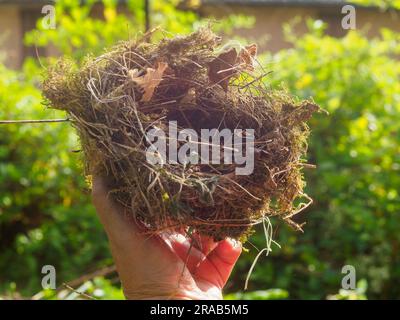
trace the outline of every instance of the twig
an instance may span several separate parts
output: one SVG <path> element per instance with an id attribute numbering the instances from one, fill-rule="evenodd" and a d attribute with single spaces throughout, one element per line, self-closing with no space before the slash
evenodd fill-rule
<path id="1" fill-rule="evenodd" d="M 97 299 L 89 295 L 84 292 L 81 292 L 76 290 L 70 286 L 65 283 L 63 283 L 63 287 L 64 286 L 71 291 L 79 296 L 79 295 L 87 298 L 93 300 L 97 300 Z"/>
<path id="2" fill-rule="evenodd" d="M 116 272 L 116 268 L 115 265 L 113 265 L 95 271 L 91 273 L 80 277 L 67 283 L 68 286 L 74 287 L 78 286 L 85 282 L 94 278 L 99 277 L 105 276 L 114 272 Z M 56 291 L 58 291 L 63 288 L 61 287 Z"/>
<path id="3" fill-rule="evenodd" d="M 67 122 L 71 120 L 67 118 L 68 119 L 49 119 L 31 120 L 0 120 L 0 124 L 18 124 L 35 123 L 44 123 L 63 122 Z"/>
<path id="4" fill-rule="evenodd" d="M 272 73 L 272 71 L 268 71 L 270 72 L 266 72 L 255 78 L 251 81 L 250 82 L 245 84 L 245 85 L 240 86 L 240 89 L 243 89 L 251 85 L 257 81 L 260 80 L 266 76 Z"/>

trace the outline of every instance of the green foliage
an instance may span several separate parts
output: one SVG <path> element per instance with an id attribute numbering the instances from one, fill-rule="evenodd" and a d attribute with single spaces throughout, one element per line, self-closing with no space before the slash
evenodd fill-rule
<path id="1" fill-rule="evenodd" d="M 114 45 L 117 40 L 126 40 L 137 33 L 144 31 L 144 20 L 143 1 L 129 1 L 128 6 L 131 10 L 128 11 L 129 16 L 124 14 L 118 14 L 117 1 L 89 1 L 83 6 L 79 0 L 72 0 L 70 1 L 58 1 L 55 6 L 56 17 L 57 25 L 57 29 L 46 29 L 42 24 L 41 18 L 37 22 L 37 29 L 27 34 L 24 41 L 28 45 L 35 45 L 41 47 L 52 45 L 60 52 L 64 55 L 70 56 L 76 59 L 81 59 L 88 54 L 92 54 L 97 55 L 103 52 L 104 48 Z M 151 9 L 154 10 L 155 23 L 163 16 L 168 17 L 163 24 L 176 29 L 176 23 L 178 26 L 183 16 L 189 23 L 195 20 L 193 15 L 180 15 L 177 11 L 173 9 L 172 4 L 164 1 L 156 2 L 156 7 Z"/>
<path id="2" fill-rule="evenodd" d="M 144 1 L 128 0 L 126 9 L 122 12 L 117 5 L 117 1 L 109 0 L 90 0 L 83 6 L 79 0 L 65 0 L 56 2 L 55 7 L 57 29 L 45 29 L 40 18 L 37 22 L 37 29 L 25 34 L 25 45 L 34 45 L 38 47 L 53 46 L 56 50 L 64 55 L 70 56 L 77 60 L 82 60 L 87 54 L 96 55 L 103 53 L 104 49 L 113 46 L 119 40 L 128 40 L 144 33 L 145 20 L 144 9 Z M 159 37 L 169 37 L 175 34 L 186 34 L 209 22 L 205 19 L 202 19 L 193 12 L 176 10 L 179 0 L 160 0 L 151 2 L 151 27 L 157 27 L 166 31 L 155 36 L 155 40 Z M 215 31 L 219 30 L 230 34 L 234 28 L 250 28 L 254 23 L 254 18 L 243 15 L 231 15 L 215 24 Z"/>
<path id="3" fill-rule="evenodd" d="M 67 122 L 50 124 L 0 125 L 0 245 L 1 249 L 0 270 L 0 290 L 5 290 L 14 286 L 20 291 L 31 294 L 39 290 L 42 276 L 41 269 L 43 265 L 48 264 L 56 266 L 60 279 L 70 280 L 78 276 L 86 269 L 105 261 L 109 256 L 104 236 L 89 200 L 87 188 L 82 175 L 80 156 L 72 151 L 79 148 L 75 134 Z M 60 118 L 63 114 L 47 110 L 41 104 L 41 94 L 37 87 L 37 76 L 31 76 L 39 73 L 36 67 L 28 62 L 22 72 L 9 71 L 0 65 L 0 119 L 27 119 Z"/>
<path id="4" fill-rule="evenodd" d="M 316 201 L 298 221 L 306 220 L 305 234 L 296 233 L 272 219 L 277 231 L 273 235 L 283 248 L 275 247 L 268 257 L 261 257 L 250 279 L 250 290 L 263 290 L 241 293 L 247 272 L 256 254 L 252 244 L 262 249 L 265 245 L 262 228 L 245 246 L 251 251 L 243 254 L 228 284 L 229 292 L 240 292 L 226 295 L 227 299 L 324 298 L 334 299 L 397 298 L 400 294 L 400 242 L 398 213 L 400 209 L 400 63 L 400 36 L 384 29 L 381 39 L 368 39 L 356 31 L 349 32 L 345 38 L 337 39 L 324 35 L 324 25 L 319 21 L 309 23 L 310 33 L 301 37 L 287 35 L 293 44 L 293 48 L 262 57 L 260 61 L 274 71 L 265 80 L 268 85 L 285 87 L 302 98 L 311 97 L 331 114 L 317 116 L 310 125 L 313 131 L 308 162 L 317 164 L 317 169 L 304 172 L 308 182 L 307 192 Z M 0 126 L 0 294 L 31 296 L 40 290 L 41 268 L 46 263 L 57 268 L 57 285 L 112 262 L 104 233 L 95 215 L 83 176 L 79 153 L 71 152 L 79 148 L 76 136 L 68 123 Z M 79 60 L 89 53 L 96 54 L 119 39 L 125 39 L 144 29 L 144 13 L 137 1 L 128 1 L 129 15 L 119 15 L 114 1 L 105 1 L 101 11 L 106 21 L 88 16 L 94 1 L 82 7 L 74 0 L 57 1 L 57 30 L 43 30 L 40 22 L 37 29 L 26 36 L 27 43 L 42 46 L 51 44 L 61 53 Z M 41 104 L 41 95 L 38 86 L 40 68 L 28 60 L 20 73 L 0 67 L 0 119 L 59 118 L 64 114 L 46 110 Z M 160 24 L 170 33 L 185 33 L 202 23 L 195 14 L 174 9 L 174 2 L 153 0 L 152 24 Z M 97 298 L 122 298 L 120 288 L 108 280 L 98 278 L 77 289 Z M 356 291 L 340 290 L 342 265 L 354 264 L 359 281 Z M 227 32 L 239 20 L 243 26 L 250 26 L 253 20 L 242 17 L 238 20 L 231 17 L 217 27 Z M 63 290 L 65 297 L 45 291 L 41 297 L 51 299 L 67 298 L 72 292 Z"/>
<path id="5" fill-rule="evenodd" d="M 367 298 L 365 294 L 367 290 L 368 284 L 367 286 L 367 282 L 364 278 L 357 283 L 357 288 L 354 290 L 350 290 L 340 289 L 338 293 L 334 295 L 330 295 L 326 298 L 329 300 L 366 300 Z"/>
<path id="6" fill-rule="evenodd" d="M 349 2 L 356 4 L 364 6 L 376 6 L 383 9 L 388 9 L 392 8 L 400 10 L 400 0 L 352 0 Z"/>
<path id="7" fill-rule="evenodd" d="M 282 250 L 274 250 L 268 258 L 261 259 L 254 272 L 250 289 L 274 287 L 288 289 L 292 298 L 323 298 L 339 289 L 342 277 L 341 266 L 348 264 L 355 266 L 358 279 L 363 278 L 368 282 L 367 296 L 374 298 L 393 298 L 399 296 L 400 268 L 400 258 L 398 254 L 400 242 L 399 227 L 400 198 L 398 193 L 400 189 L 400 65 L 398 61 L 400 50 L 399 35 L 383 29 L 382 38 L 368 39 L 358 32 L 351 31 L 342 39 L 324 36 L 322 23 L 309 22 L 312 32 L 302 37 L 291 36 L 294 48 L 265 57 L 264 61 L 270 64 L 274 73 L 265 81 L 272 86 L 284 84 L 288 90 L 302 98 L 311 97 L 329 112 L 330 116 L 320 115 L 311 122 L 312 138 L 309 144 L 309 162 L 317 165 L 317 169 L 304 172 L 308 182 L 307 193 L 316 201 L 305 215 L 301 215 L 300 220 L 306 220 L 305 234 L 296 234 L 285 227 L 280 228 L 277 240 L 282 246 Z M 250 254 L 246 263 L 243 259 L 235 276 L 245 272 L 254 254 Z M 263 240 L 260 234 L 252 239 L 258 247 L 263 247 Z"/>
<path id="8" fill-rule="evenodd" d="M 57 286 L 74 279 L 90 271 L 112 263 L 106 238 L 90 202 L 89 190 L 84 180 L 80 153 L 72 152 L 80 148 L 74 131 L 68 123 L 48 124 L 0 125 L 0 295 L 15 296 L 31 296 L 41 290 L 41 267 L 46 264 L 55 265 L 57 272 Z M 86 1 L 84 5 L 78 0 L 56 1 L 56 29 L 44 29 L 40 18 L 37 23 L 37 29 L 25 34 L 25 44 L 41 47 L 51 46 L 60 54 L 80 60 L 89 54 L 96 55 L 119 40 L 125 40 L 144 30 L 143 1 L 127 1 L 128 10 L 123 13 L 113 0 L 98 1 L 94 0 Z M 41 119 L 65 117 L 64 113 L 47 110 L 41 103 L 42 99 L 39 87 L 41 70 L 37 62 L 27 60 L 22 71 L 10 71 L 0 64 L 0 119 Z M 151 21 L 153 26 L 159 26 L 168 31 L 165 36 L 190 32 L 205 22 L 194 13 L 176 10 L 177 0 L 152 1 Z M 231 16 L 215 25 L 218 29 L 229 31 L 234 27 L 250 27 L 255 19 L 239 16 Z M 103 298 L 121 298 L 120 290 L 101 279 L 92 283 L 91 288 L 105 291 Z M 46 291 L 42 298 L 55 298 L 60 297 Z M 42 58 L 44 65 L 55 60 Z"/>
<path id="9" fill-rule="evenodd" d="M 285 290 L 279 289 L 270 289 L 268 290 L 262 290 L 250 292 L 240 292 L 236 293 L 228 294 L 224 296 L 224 299 L 229 300 L 277 300 L 286 299 L 289 297 L 289 293 Z"/>
<path id="10" fill-rule="evenodd" d="M 121 288 L 117 286 L 111 281 L 102 277 L 97 277 L 91 280 L 85 282 L 75 289 L 64 285 L 60 290 L 54 291 L 56 290 L 47 289 L 43 290 L 37 294 L 33 297 L 34 299 L 53 300 L 76 300 L 80 299 L 93 300 L 123 300 L 124 296 Z"/>

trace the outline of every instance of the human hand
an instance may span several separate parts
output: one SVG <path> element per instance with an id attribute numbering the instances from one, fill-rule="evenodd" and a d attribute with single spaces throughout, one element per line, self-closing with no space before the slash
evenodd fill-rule
<path id="1" fill-rule="evenodd" d="M 188 239 L 180 234 L 150 235 L 143 232 L 143 226 L 138 226 L 133 220 L 131 215 L 127 215 L 122 207 L 111 201 L 108 197 L 108 191 L 101 177 L 93 177 L 92 199 L 108 237 L 111 250 L 122 285 L 125 297 L 131 299 L 222 299 L 222 291 L 241 252 L 240 244 L 228 239 L 216 243 L 206 237 L 196 237 L 197 241 Z M 191 246 L 191 241 L 195 241 Z"/>

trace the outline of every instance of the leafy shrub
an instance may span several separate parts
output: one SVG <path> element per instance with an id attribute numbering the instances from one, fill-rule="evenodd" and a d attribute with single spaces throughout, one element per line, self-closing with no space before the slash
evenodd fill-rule
<path id="1" fill-rule="evenodd" d="M 317 165 L 317 169 L 305 171 L 308 184 L 307 191 L 316 202 L 298 219 L 307 221 L 304 234 L 296 234 L 284 227 L 280 228 L 276 240 L 282 245 L 282 249 L 274 250 L 271 256 L 260 260 L 252 277 L 251 288 L 277 287 L 289 290 L 291 298 L 322 298 L 339 290 L 342 276 L 341 267 L 348 264 L 355 266 L 358 279 L 366 279 L 368 283 L 367 297 L 376 298 L 394 298 L 400 295 L 399 217 L 400 207 L 400 65 L 398 61 L 400 50 L 400 36 L 384 29 L 381 38 L 368 39 L 356 31 L 349 32 L 344 38 L 339 39 L 326 36 L 320 23 L 309 22 L 311 32 L 299 38 L 288 32 L 288 37 L 292 40 L 293 48 L 265 57 L 264 62 L 272 63 L 273 74 L 265 82 L 273 86 L 284 84 L 290 91 L 302 98 L 312 97 L 329 112 L 329 116 L 320 115 L 311 122 L 312 136 L 309 146 L 309 162 Z M 247 259 L 243 259 L 235 274 L 235 283 L 242 283 L 249 261 L 255 256 L 251 253 Z M 262 236 L 260 232 L 252 241 L 262 248 Z"/>
<path id="2" fill-rule="evenodd" d="M 229 294 L 224 296 L 224 299 L 229 300 L 273 300 L 284 299 L 288 298 L 289 294 L 286 290 L 278 289 L 270 289 L 266 290 L 262 290 L 250 292 L 240 292 Z"/>
<path id="3" fill-rule="evenodd" d="M 400 206 L 399 194 L 400 186 L 400 91 L 399 36 L 386 30 L 380 39 L 369 40 L 357 31 L 349 32 L 346 37 L 339 39 L 325 36 L 320 23 L 310 23 L 311 33 L 301 37 L 289 36 L 294 48 L 263 57 L 262 61 L 274 71 L 265 80 L 268 85 L 277 86 L 282 85 L 302 98 L 312 97 L 331 114 L 317 116 L 311 124 L 313 130 L 308 162 L 317 164 L 317 169 L 304 172 L 308 182 L 307 191 L 316 201 L 299 219 L 306 220 L 305 234 L 298 234 L 273 220 L 276 230 L 273 237 L 282 245 L 281 250 L 274 246 L 269 258 L 261 257 L 250 280 L 250 290 L 261 290 L 254 293 L 241 293 L 247 272 L 256 253 L 252 245 L 262 248 L 265 242 L 261 228 L 246 246 L 251 252 L 243 254 L 227 286 L 229 292 L 240 292 L 226 296 L 232 298 L 270 298 L 278 293 L 279 298 L 350 298 L 354 297 L 397 298 L 400 294 L 399 218 Z M 41 267 L 45 264 L 55 265 L 58 271 L 57 284 L 73 279 L 92 269 L 111 263 L 105 236 L 97 220 L 86 189 L 78 154 L 71 152 L 79 147 L 72 129 L 66 123 L 38 125 L 9 125 L 0 127 L 0 292 L 21 291 L 25 295 L 31 295 L 40 289 Z M 106 23 L 88 17 L 86 12 L 80 12 L 76 1 L 57 1 L 60 16 L 56 30 L 40 30 L 27 36 L 27 43 L 42 45 L 53 44 L 62 53 L 81 60 L 87 52 L 99 53 L 103 46 L 127 36 L 125 18 L 115 14 L 116 7 L 109 1 Z M 36 76 L 40 71 L 37 66 L 27 62 L 22 72 L 9 71 L 0 65 L 0 119 L 64 117 L 43 108 Z M 175 19 L 175 11 L 164 1 L 157 1 L 156 21 L 164 22 L 164 27 L 173 32 L 187 31 L 197 25 L 195 16 L 183 14 L 179 19 Z M 354 292 L 340 291 L 342 265 L 354 265 L 362 285 Z M 92 280 L 88 290 L 103 289 L 106 293 L 104 297 L 121 297 L 119 289 L 112 289 L 108 280 Z M 131 12 L 135 18 L 128 21 L 139 30 L 144 20 L 139 10 L 132 5 Z M 269 288 L 281 288 L 281 291 L 262 290 Z"/>
<path id="4" fill-rule="evenodd" d="M 80 148 L 74 131 L 67 122 L 47 124 L 0 125 L 0 294 L 31 296 L 41 289 L 41 266 L 48 264 L 56 266 L 58 285 L 76 278 L 94 269 L 112 263 L 105 235 L 96 217 L 82 173 L 80 154 L 72 151 Z M 44 29 L 40 19 L 37 23 L 37 29 L 25 34 L 25 44 L 41 47 L 52 46 L 61 54 L 81 61 L 88 54 L 96 55 L 119 40 L 126 40 L 144 29 L 143 1 L 127 1 L 127 10 L 122 13 L 115 0 L 88 1 L 84 4 L 77 0 L 61 0 L 55 4 L 57 23 L 56 29 Z M 0 119 L 41 119 L 65 117 L 64 113 L 46 110 L 41 103 L 42 99 L 39 87 L 41 70 L 37 62 L 27 60 L 22 71 L 10 71 L 0 64 Z M 152 25 L 160 25 L 171 33 L 186 33 L 199 26 L 201 21 L 195 13 L 176 10 L 177 0 L 152 1 Z M 240 15 L 230 17 L 215 26 L 227 32 L 234 27 L 249 27 L 255 19 Z M 97 280 L 90 285 L 106 291 L 105 297 L 120 297 L 119 293 L 104 288 L 110 285 L 107 281 Z M 46 65 L 55 59 L 42 57 L 40 61 Z M 43 297 L 52 298 L 47 292 Z"/>
<path id="5" fill-rule="evenodd" d="M 75 134 L 67 123 L 50 123 L 48 124 L 16 124 L 0 125 L 0 245 L 1 249 L 0 268 L 0 290 L 5 290 L 11 286 L 25 293 L 32 294 L 41 289 L 41 267 L 46 264 L 55 265 L 59 279 L 70 280 L 81 275 L 82 270 L 95 267 L 109 257 L 106 240 L 89 200 L 86 184 L 81 174 L 80 155 L 71 151 L 79 148 Z M 0 119 L 27 119 L 60 118 L 63 114 L 46 110 L 41 104 L 41 94 L 37 86 L 37 77 L 30 76 L 39 72 L 34 65 L 27 63 L 23 72 L 10 71 L 0 64 Z"/>
<path id="6" fill-rule="evenodd" d="M 78 0 L 59 0 L 55 5 L 57 27 L 53 29 L 45 29 L 40 18 L 37 22 L 37 28 L 25 35 L 25 44 L 40 47 L 45 47 L 50 45 L 63 55 L 72 57 L 76 60 L 84 59 L 87 54 L 96 55 L 103 53 L 104 49 L 115 45 L 116 41 L 134 39 L 144 33 L 145 20 L 144 9 L 144 1 L 130 0 L 126 1 L 126 8 L 122 11 L 115 0 L 92 0 L 83 4 Z M 207 22 L 192 11 L 183 11 L 176 9 L 181 0 L 160 0 L 151 2 L 151 25 L 167 31 L 163 33 L 155 34 L 155 37 L 169 37 L 175 34 L 184 34 L 192 31 Z M 238 14 L 228 16 L 214 25 L 215 32 L 222 31 L 230 34 L 236 28 L 251 28 L 255 21 L 253 17 Z"/>

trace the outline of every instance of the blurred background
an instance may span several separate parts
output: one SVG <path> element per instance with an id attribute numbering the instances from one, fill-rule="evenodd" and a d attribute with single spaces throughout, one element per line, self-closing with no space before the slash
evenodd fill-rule
<path id="1" fill-rule="evenodd" d="M 235 39 L 244 44 L 255 42 L 259 45 L 259 62 L 272 73 L 264 80 L 273 88 L 284 88 L 301 98 L 313 97 L 330 115 L 316 115 L 310 123 L 312 134 L 309 146 L 308 162 L 316 164 L 317 169 L 306 169 L 307 192 L 314 200 L 314 204 L 296 218 L 299 222 L 306 221 L 304 234 L 292 230 L 276 219 L 272 219 L 274 240 L 282 247 L 274 246 L 269 256 L 260 258 L 251 277 L 248 291 L 243 290 L 247 273 L 258 251 L 265 246 L 264 233 L 260 229 L 245 246 L 247 250 L 242 255 L 226 288 L 226 299 L 396 299 L 400 297 L 400 64 L 400 1 L 366 0 L 343 1 L 339 0 L 147 0 L 92 0 L 82 1 L 0 0 L 0 119 L 48 119 L 65 117 L 64 113 L 46 109 L 42 103 L 40 84 L 46 66 L 55 62 L 58 56 L 65 55 L 80 61 L 88 54 L 97 55 L 117 41 L 134 38 L 137 33 L 159 26 L 172 34 L 190 32 L 211 21 L 215 31 L 223 34 L 224 40 Z M 97 220 L 83 172 L 77 137 L 68 123 L 0 125 L 0 297 L 7 299 L 123 299 L 104 232 Z M 57 290 L 42 290 L 43 265 L 53 265 L 57 272 Z M 342 268 L 347 265 L 355 267 L 356 287 L 342 288 Z"/>

